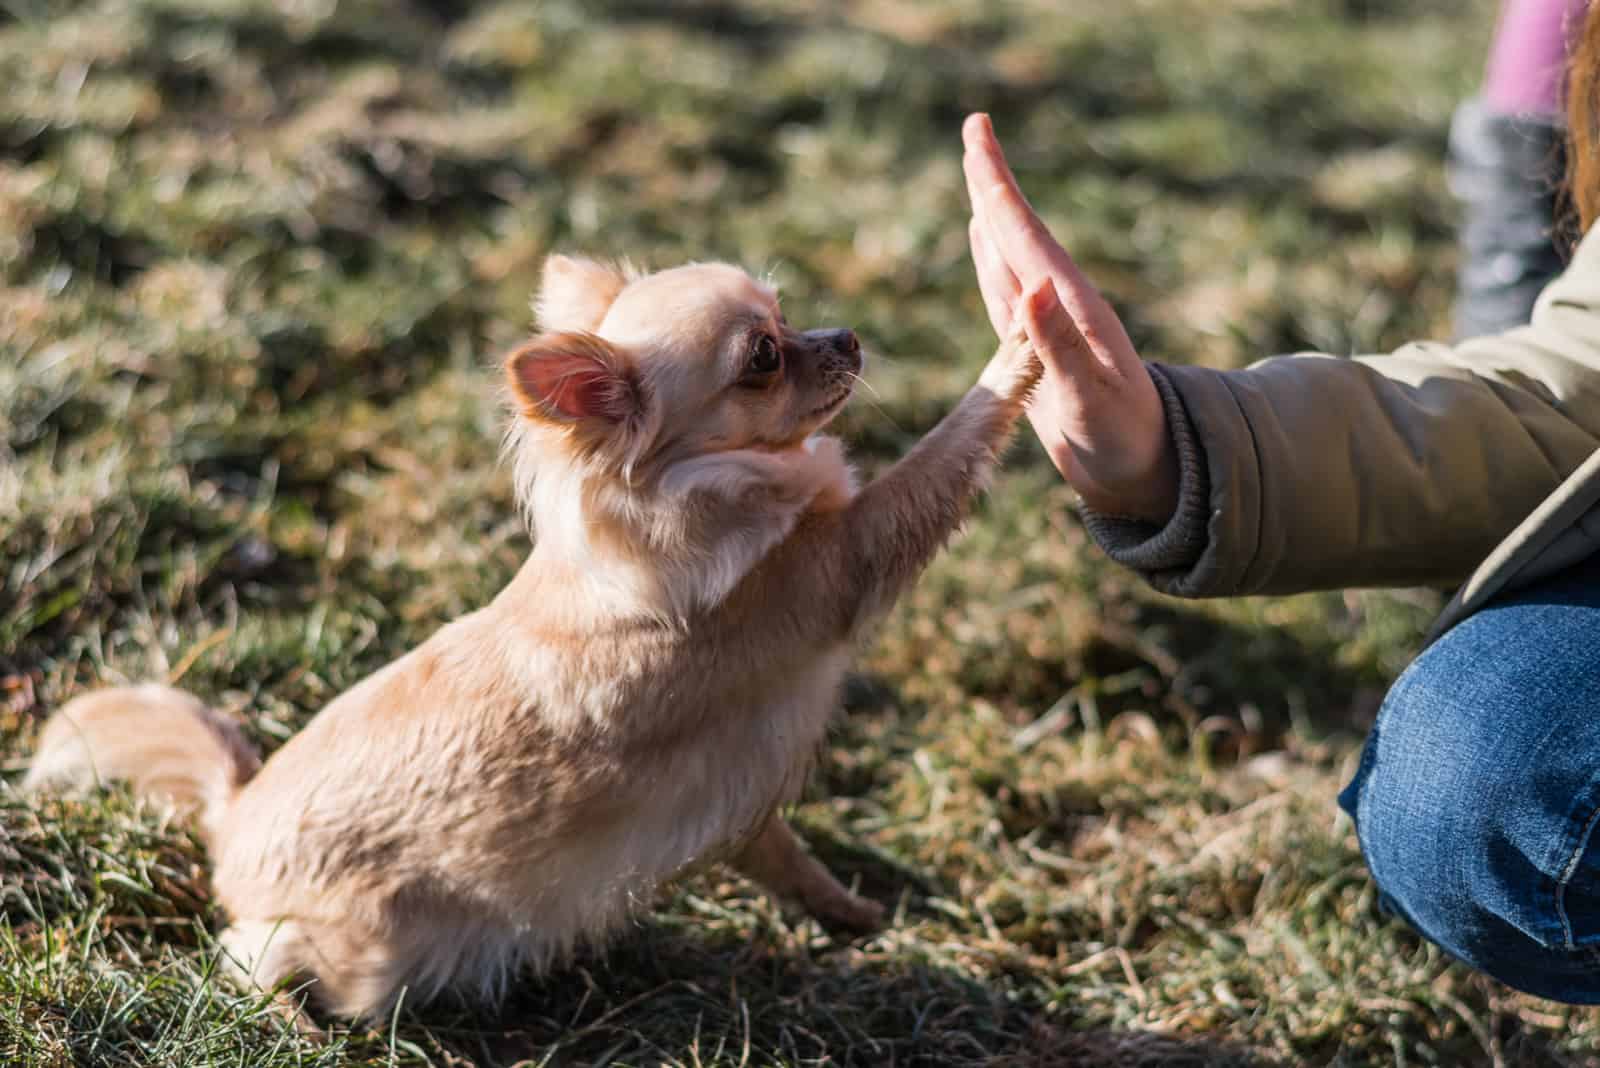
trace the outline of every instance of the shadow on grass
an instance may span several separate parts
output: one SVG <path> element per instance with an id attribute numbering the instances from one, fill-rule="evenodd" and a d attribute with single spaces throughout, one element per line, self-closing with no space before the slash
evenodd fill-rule
<path id="1" fill-rule="evenodd" d="M 1069 1001 L 1050 1012 L 1023 1003 L 1005 991 L 929 965 L 835 950 L 815 951 L 727 934 L 717 936 L 650 923 L 605 955 L 524 986 L 494 1015 L 420 1013 L 399 1029 L 411 1041 L 486 1068 L 529 1062 L 543 1064 L 780 1062 L 849 1065 L 1038 1065 L 1106 1068 L 1262 1066 L 1273 1063 L 1236 1046 L 1205 1040 L 1075 1026 Z"/>
<path id="2" fill-rule="evenodd" d="M 810 923 L 787 927 L 684 894 L 666 910 L 646 917 L 613 945 L 539 979 L 522 979 L 497 1011 L 444 1001 L 403 1011 L 395 1026 L 349 1035 L 348 1063 L 385 1063 L 397 1039 L 437 1063 L 503 1068 L 523 1063 L 546 1065 L 648 1064 L 1015 1065 L 1212 1068 L 1262 1066 L 1274 1063 L 1234 1044 L 1106 1028 L 1067 993 L 1047 1008 L 1019 977 L 978 981 L 932 959 L 949 947 L 912 941 L 909 927 L 853 943 L 824 938 Z M 69 931 L 86 912 L 121 917 L 120 929 L 153 955 L 160 944 L 188 956 L 202 924 L 221 926 L 220 917 L 200 918 L 207 909 L 195 883 L 194 840 L 175 841 L 130 816 L 127 803 L 89 805 L 52 800 L 36 813 L 24 800 L 0 790 L 0 813 L 17 849 L 0 849 L 5 869 L 20 875 L 3 896 L 0 927 L 31 945 L 43 924 Z M 41 990 L 30 993 L 34 1009 L 68 1020 L 74 1033 L 92 1033 L 107 1047 L 154 1040 L 140 1028 L 183 1011 L 179 1001 L 198 997 L 168 983 L 136 995 L 152 999 L 144 1013 L 128 1014 L 130 991 L 116 984 L 66 988 L 53 1003 Z M 807 834 L 829 860 L 850 853 L 839 875 L 863 874 L 863 888 L 883 900 L 908 882 L 905 871 L 839 842 Z M 148 887 L 130 877 L 106 878 L 108 857 L 133 858 Z M 59 870 L 77 871 L 79 878 L 63 882 Z M 87 1015 L 74 998 L 101 1009 Z M 338 1033 L 340 1021 L 322 1020 Z"/>
<path id="3" fill-rule="evenodd" d="M 1118 718 L 1132 713 L 1166 734 L 1207 738 L 1210 757 L 1226 762 L 1281 747 L 1292 730 L 1309 728 L 1313 737 L 1364 732 L 1370 728 L 1397 666 L 1408 659 L 1433 611 L 1431 595 L 1368 602 L 1331 593 L 1284 609 L 1282 618 L 1227 620 L 1184 600 L 1130 595 L 1139 578 L 1116 570 L 1097 582 L 1102 609 L 1089 619 L 1065 619 L 1053 625 L 1076 628 L 1070 642 L 1017 655 L 995 655 L 991 645 L 955 653 L 962 658 L 952 670 L 966 699 L 987 700 L 1054 723 L 1046 732 L 1116 728 Z M 849 680 L 844 715 L 864 723 L 898 715 L 916 721 L 924 710 L 882 675 L 858 675 Z M 831 784 L 849 794 L 852 783 L 846 778 Z M 1015 720 L 1018 731 L 1034 724 Z"/>
<path id="4" fill-rule="evenodd" d="M 1297 720 L 1320 733 L 1367 730 L 1388 683 L 1378 666 L 1344 659 L 1341 648 L 1351 635 L 1329 629 L 1322 619 L 1318 627 L 1229 622 L 1172 600 L 1139 603 L 1133 624 L 1110 627 L 1089 648 L 1087 658 L 1102 679 L 1137 670 L 1154 677 L 1134 694 L 1114 696 L 1106 707 L 1110 715 L 1129 703 L 1155 695 L 1165 715 L 1194 730 L 1209 719 L 1248 751 L 1275 748 Z"/>

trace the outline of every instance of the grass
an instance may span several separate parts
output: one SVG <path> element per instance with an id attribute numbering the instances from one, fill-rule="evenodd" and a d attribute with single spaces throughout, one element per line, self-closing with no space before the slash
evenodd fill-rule
<path id="1" fill-rule="evenodd" d="M 45 714 L 72 694 L 112 681 L 167 677 L 239 713 L 262 746 L 276 746 L 332 696 L 496 590 L 527 550 L 497 453 L 492 361 L 528 329 L 527 299 L 549 248 L 627 255 L 654 265 L 718 256 L 774 272 L 793 320 L 852 324 L 870 343 L 878 400 L 861 399 L 841 424 L 868 467 L 901 453 L 968 385 L 991 345 L 965 254 L 956 124 L 968 109 L 990 109 L 1037 204 L 1119 305 L 1147 355 L 1227 367 L 1282 350 L 1373 351 L 1446 330 L 1454 252 L 1441 160 L 1450 108 L 1474 87 L 1493 11 L 1487 0 L 1390 5 L 1352 0 L 1138 0 L 1124 5 L 865 0 L 851 5 L 457 0 L 6 0 L 0 3 L 0 655 L 0 1061 L 8 1065 L 1364 1065 L 1600 1065 L 1600 1015 L 1519 996 L 1459 967 L 1379 912 L 1349 826 L 1333 805 L 1381 693 L 1414 650 L 1439 597 L 1412 591 L 1184 605 L 1152 594 L 1095 553 L 1037 447 L 1021 446 L 979 517 L 863 650 L 841 724 L 797 822 L 832 865 L 896 911 L 881 934 L 845 942 L 719 873 L 680 886 L 609 951 L 522 985 L 500 1010 L 404 1006 L 390 1026 L 311 1043 L 286 1030 L 262 1002 L 207 982 L 218 925 L 197 840 L 124 796 L 32 803 L 11 790 Z"/>

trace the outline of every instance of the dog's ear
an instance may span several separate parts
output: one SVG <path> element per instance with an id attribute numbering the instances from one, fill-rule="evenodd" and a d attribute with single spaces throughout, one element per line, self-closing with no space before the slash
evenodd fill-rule
<path id="1" fill-rule="evenodd" d="M 547 331 L 594 331 L 628 280 L 627 274 L 616 266 L 589 259 L 552 254 L 545 260 L 540 288 L 533 304 L 540 330 Z"/>
<path id="2" fill-rule="evenodd" d="M 636 368 L 625 352 L 596 335 L 578 332 L 542 334 L 516 349 L 505 361 L 510 386 L 524 414 L 531 418 L 570 424 L 586 424 L 597 427 L 625 425 L 643 413 L 644 399 Z"/>

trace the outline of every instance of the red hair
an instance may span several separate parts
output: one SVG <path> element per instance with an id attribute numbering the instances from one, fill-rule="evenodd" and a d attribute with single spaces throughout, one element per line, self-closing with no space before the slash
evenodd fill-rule
<path id="1" fill-rule="evenodd" d="M 1592 4 L 1584 19 L 1569 61 L 1568 88 L 1568 168 L 1567 191 L 1578 218 L 1581 230 L 1586 232 L 1600 214 L 1600 128 L 1600 4 Z"/>

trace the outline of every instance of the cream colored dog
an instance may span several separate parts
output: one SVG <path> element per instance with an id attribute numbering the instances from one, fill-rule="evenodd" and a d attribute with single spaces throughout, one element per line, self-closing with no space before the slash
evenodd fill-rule
<path id="1" fill-rule="evenodd" d="M 795 796 L 832 715 L 854 635 L 910 584 L 957 526 L 988 475 L 1041 369 L 1025 341 L 1003 344 L 971 393 L 895 467 L 859 491 L 837 440 L 816 435 L 850 397 L 862 360 L 849 330 L 798 332 L 785 322 L 772 291 L 732 266 L 704 263 L 637 277 L 597 263 L 558 256 L 548 260 L 537 310 L 544 330 L 505 361 L 517 413 L 509 440 L 520 497 L 537 529 L 534 549 L 517 576 L 488 606 L 456 621 L 333 701 L 263 766 L 236 726 L 183 693 L 156 684 L 104 691 L 73 700 L 46 725 L 28 786 L 83 786 L 114 778 L 196 810 L 215 861 L 217 896 L 232 920 L 221 941 L 242 972 L 263 988 L 300 976 L 335 1014 L 380 1018 L 406 988 L 411 1002 L 455 985 L 496 996 L 520 966 L 544 967 L 580 942 L 598 940 L 675 875 L 718 858 L 831 922 L 864 929 L 881 920 L 881 906 L 852 894 L 803 849 L 777 811 Z"/>

